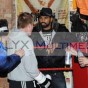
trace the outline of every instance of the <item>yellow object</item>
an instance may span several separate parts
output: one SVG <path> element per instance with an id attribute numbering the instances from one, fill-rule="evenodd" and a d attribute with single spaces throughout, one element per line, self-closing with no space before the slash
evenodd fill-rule
<path id="1" fill-rule="evenodd" d="M 23 9 L 22 0 L 16 0 L 17 8 L 17 15 L 19 15 L 22 11 L 23 13 Z"/>
<path id="2" fill-rule="evenodd" d="M 77 9 L 77 5 L 76 0 L 73 0 L 72 4 L 73 2 L 73 9 Z"/>

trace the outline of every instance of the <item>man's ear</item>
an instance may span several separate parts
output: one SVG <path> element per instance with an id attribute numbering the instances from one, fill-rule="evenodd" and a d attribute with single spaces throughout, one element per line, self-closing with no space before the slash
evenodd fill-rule
<path id="1" fill-rule="evenodd" d="M 29 27 L 32 25 L 28 24 L 28 28 Z"/>
<path id="2" fill-rule="evenodd" d="M 29 28 L 33 28 L 33 24 L 29 24 L 28 26 Z"/>
<path id="3" fill-rule="evenodd" d="M 51 16 L 51 22 L 53 22 L 53 18 Z"/>

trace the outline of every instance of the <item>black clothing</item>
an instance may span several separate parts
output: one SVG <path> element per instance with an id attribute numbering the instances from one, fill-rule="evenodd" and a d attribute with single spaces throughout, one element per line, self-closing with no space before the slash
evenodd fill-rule
<path id="1" fill-rule="evenodd" d="M 82 21 L 81 20 L 78 13 L 74 14 L 71 16 L 71 21 L 72 23 L 71 28 L 71 32 L 88 32 L 88 29 L 87 24 L 86 24 Z"/>
<path id="2" fill-rule="evenodd" d="M 74 40 L 75 42 L 74 36 L 72 39 L 71 35 L 72 36 L 71 32 L 70 34 L 67 28 L 66 30 L 66 27 L 60 24 L 55 22 L 55 23 L 52 24 L 52 28 L 51 32 L 50 29 L 46 34 L 50 35 L 51 39 L 51 44 L 53 44 L 57 43 L 58 45 L 58 46 L 54 51 L 52 54 L 48 54 L 47 50 L 47 46 L 45 42 L 44 37 L 41 37 L 45 34 L 42 30 L 41 24 L 40 26 L 40 24 L 36 24 L 38 25 L 34 27 L 32 34 L 32 36 L 31 36 L 33 40 L 34 44 L 34 46 L 38 47 L 35 49 L 35 53 L 38 61 L 38 64 L 39 68 L 53 68 L 57 67 L 57 68 L 66 66 L 65 65 L 65 52 L 64 48 L 68 46 L 68 42 L 69 43 Z M 66 88 L 66 84 L 64 75 L 62 71 L 43 71 L 44 74 L 50 74 L 52 79 L 51 81 L 52 85 L 52 88 Z M 41 36 L 41 31 L 42 31 L 42 35 Z M 42 46 L 43 48 L 43 49 L 41 48 Z M 40 49 L 37 48 L 39 47 Z"/>
<path id="3" fill-rule="evenodd" d="M 57 44 L 61 47 L 56 49 L 55 49 L 53 53 L 49 55 L 48 56 L 47 49 L 46 48 L 40 49 L 35 49 L 35 53 L 38 61 L 38 64 L 39 68 L 44 68 L 51 67 L 49 68 L 58 67 L 64 67 L 65 65 L 65 52 L 64 48 L 69 44 L 67 43 L 69 43 L 74 40 L 75 42 L 75 39 L 70 37 L 73 35 L 69 33 L 68 29 L 66 29 L 66 27 L 58 23 L 54 23 L 52 29 L 52 31 L 53 29 L 56 33 L 53 38 L 52 41 L 52 43 L 59 43 Z M 39 33 L 42 29 L 41 25 L 37 24 L 37 26 L 35 26 L 33 30 L 32 37 L 34 44 L 34 46 L 39 47 L 40 44 L 40 47 L 44 46 L 45 47 L 46 46 L 43 39 L 40 34 L 41 33 Z M 62 48 L 62 44 L 63 44 L 66 43 L 67 45 L 64 45 Z"/>
<path id="4" fill-rule="evenodd" d="M 34 81 L 20 81 L 22 82 L 18 81 L 8 80 L 9 84 L 9 88 L 35 88 L 34 84 L 35 85 L 33 82 Z"/>

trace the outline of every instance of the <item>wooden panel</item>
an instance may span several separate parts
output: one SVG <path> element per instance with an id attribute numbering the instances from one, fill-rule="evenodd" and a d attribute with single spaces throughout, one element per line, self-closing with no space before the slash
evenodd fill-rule
<path id="1" fill-rule="evenodd" d="M 0 88 L 9 88 L 8 85 L 7 78 L 0 78 Z"/>

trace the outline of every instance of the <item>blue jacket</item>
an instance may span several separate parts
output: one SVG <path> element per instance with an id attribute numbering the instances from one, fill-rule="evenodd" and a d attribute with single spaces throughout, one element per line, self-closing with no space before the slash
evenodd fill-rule
<path id="1" fill-rule="evenodd" d="M 20 56 L 16 55 L 17 54 L 13 54 L 4 58 L 3 57 L 1 58 L 0 56 L 0 70 L 1 74 L 3 72 L 9 72 L 13 70 L 20 62 L 21 61 Z"/>
<path id="2" fill-rule="evenodd" d="M 9 56 L 7 56 L 6 48 L 4 46 L 2 42 L 0 42 L 0 73 L 7 72 L 9 72 L 13 70 L 20 62 L 21 61 L 20 56 L 19 56 L 15 54 L 13 54 Z"/>

